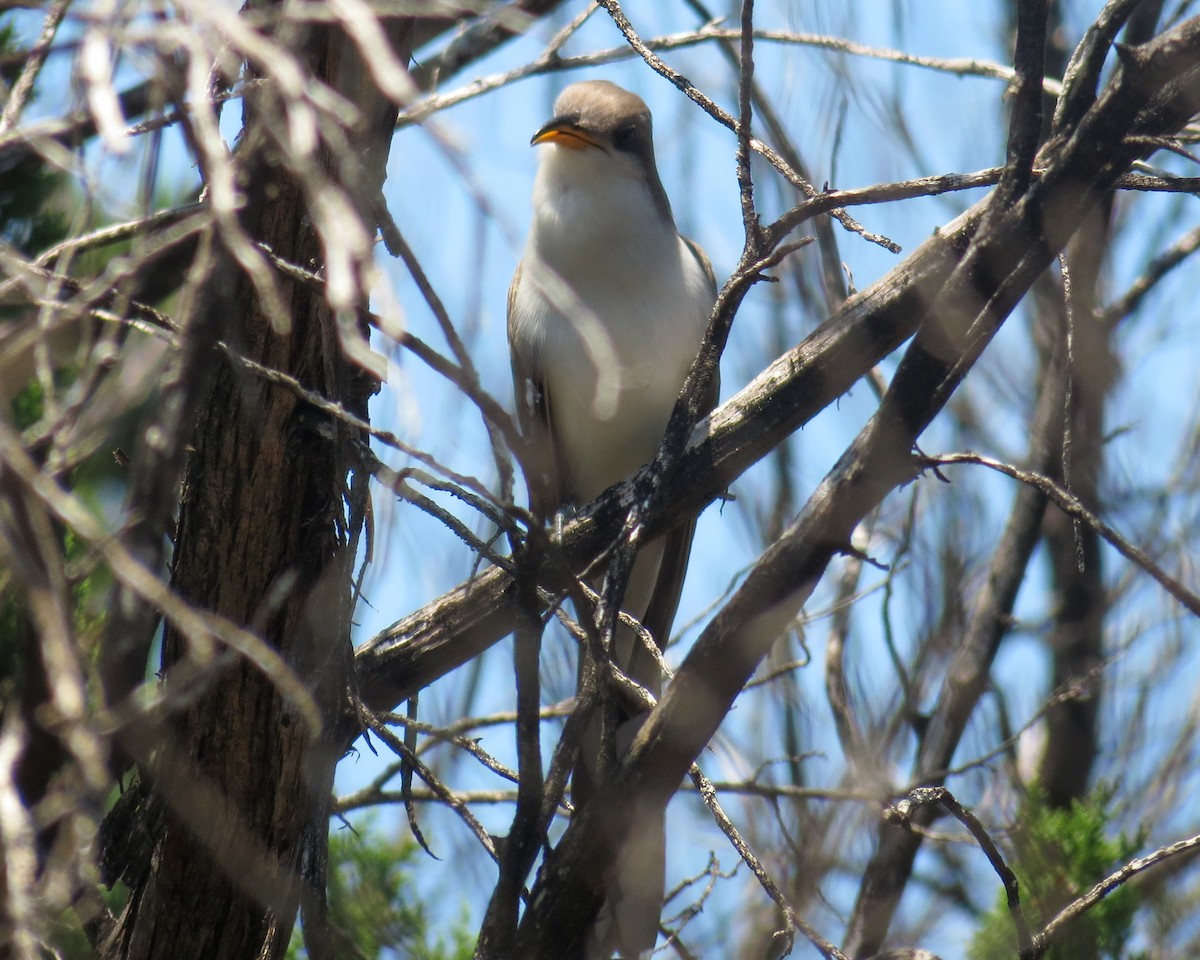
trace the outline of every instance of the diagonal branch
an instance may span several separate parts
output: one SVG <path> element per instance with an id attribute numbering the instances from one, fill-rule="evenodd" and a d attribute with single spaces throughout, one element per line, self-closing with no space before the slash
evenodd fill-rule
<path id="1" fill-rule="evenodd" d="M 602 877 L 611 867 L 633 810 L 666 803 L 780 632 L 811 593 L 833 556 L 848 547 L 854 526 L 893 489 L 918 477 L 919 464 L 910 454 L 917 437 L 942 408 L 1012 309 L 1073 233 L 1094 198 L 1108 189 L 1136 157 L 1123 138 L 1133 127 L 1175 130 L 1188 120 L 1200 103 L 1200 21 L 1197 17 L 1139 48 L 1126 50 L 1122 72 L 1060 151 L 1048 159 L 1046 176 L 1032 183 L 1015 203 L 992 206 L 999 193 L 981 203 L 988 230 L 974 237 L 942 289 L 926 304 L 920 332 L 904 358 L 878 412 L 851 445 L 783 537 L 764 553 L 740 589 L 701 634 L 612 780 L 569 827 L 541 872 L 521 927 L 522 957 L 573 956 L 600 904 Z"/>
<path id="2" fill-rule="evenodd" d="M 665 484 L 663 502 L 669 506 L 646 533 L 651 537 L 717 499 L 732 481 L 849 388 L 914 332 L 919 319 L 964 255 L 978 228 L 985 201 L 977 204 L 922 245 L 899 267 L 845 304 L 820 327 L 695 428 L 676 472 Z M 1065 233 L 1094 190 L 1117 181 L 1139 149 L 1122 142 L 1132 127 L 1169 132 L 1180 128 L 1196 109 L 1198 68 L 1187 60 L 1199 44 L 1200 22 L 1193 18 L 1147 46 L 1126 54 L 1133 60 L 1101 103 L 1083 118 L 1090 128 L 1043 151 L 1037 162 L 1044 172 L 1030 187 L 1037 199 L 1010 214 L 1027 228 L 1009 238 L 1015 246 L 1006 253 L 1003 244 L 994 245 L 1001 259 L 1025 249 L 1048 211 L 1054 209 L 1056 232 Z M 373 708 L 388 709 L 446 672 L 470 660 L 512 630 L 517 612 L 511 578 L 499 570 L 488 570 L 367 641 L 356 651 L 363 697 Z M 615 539 L 630 487 L 610 490 L 565 530 L 564 550 L 574 570 L 582 570 Z"/>

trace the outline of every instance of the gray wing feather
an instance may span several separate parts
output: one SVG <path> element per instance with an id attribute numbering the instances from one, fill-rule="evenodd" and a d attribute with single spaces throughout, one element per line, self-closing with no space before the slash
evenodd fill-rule
<path id="1" fill-rule="evenodd" d="M 509 288 L 507 302 L 507 326 L 516 410 L 521 431 L 527 442 L 525 469 L 530 490 L 531 506 L 536 515 L 546 518 L 560 505 L 561 494 L 560 479 L 563 473 L 558 466 L 543 363 L 541 343 L 518 331 L 514 318 L 515 301 L 522 274 L 522 264 L 518 264 Z"/>
<path id="2" fill-rule="evenodd" d="M 704 250 L 695 241 L 682 236 L 684 242 L 702 269 L 709 283 L 715 300 L 718 290 L 716 276 L 710 260 Z"/>

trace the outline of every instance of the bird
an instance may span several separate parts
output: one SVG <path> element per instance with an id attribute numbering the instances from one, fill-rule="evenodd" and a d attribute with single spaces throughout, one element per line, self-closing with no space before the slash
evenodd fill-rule
<path id="1" fill-rule="evenodd" d="M 651 112 L 639 96 L 607 80 L 589 80 L 568 85 L 555 100 L 553 115 L 530 139 L 540 154 L 532 195 L 533 216 L 524 252 L 508 291 L 508 335 L 519 426 L 532 452 L 531 508 L 545 520 L 586 503 L 654 458 L 687 375 L 705 335 L 717 292 L 712 266 L 700 246 L 680 235 L 655 163 Z M 588 938 L 587 958 L 641 957 L 655 945 L 662 905 L 665 870 L 665 825 L 662 811 L 635 824 L 618 858 L 606 900 Z M 639 550 L 621 608 L 639 620 L 661 650 L 666 645 L 678 604 L 694 532 L 694 520 L 681 524 Z M 657 696 L 663 683 L 659 667 L 633 631 L 623 626 L 617 629 L 612 656 L 618 667 Z M 599 721 L 594 719 L 584 736 L 572 781 L 572 799 L 580 809 L 594 790 L 600 742 Z M 646 713 L 626 703 L 616 733 L 616 757 L 627 751 Z M 705 399 L 705 411 L 716 405 L 716 376 Z"/>

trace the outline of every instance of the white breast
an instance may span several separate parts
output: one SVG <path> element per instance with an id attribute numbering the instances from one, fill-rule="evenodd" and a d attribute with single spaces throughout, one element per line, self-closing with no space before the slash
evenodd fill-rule
<path id="1" fill-rule="evenodd" d="M 534 195 L 535 214 L 514 304 L 515 337 L 524 338 L 540 356 L 556 442 L 567 469 L 563 492 L 578 502 L 585 502 L 652 459 L 705 330 L 714 298 L 705 273 L 671 223 L 664 220 L 642 178 L 616 175 L 610 165 L 625 159 L 601 152 L 554 149 L 541 165 Z"/>

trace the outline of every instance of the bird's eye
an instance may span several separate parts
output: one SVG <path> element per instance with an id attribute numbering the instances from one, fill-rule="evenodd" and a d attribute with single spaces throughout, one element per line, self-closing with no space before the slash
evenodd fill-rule
<path id="1" fill-rule="evenodd" d="M 632 123 L 623 123 L 614 130 L 612 137 L 613 146 L 616 150 L 625 151 L 631 151 L 635 149 L 637 140 L 637 127 Z"/>

